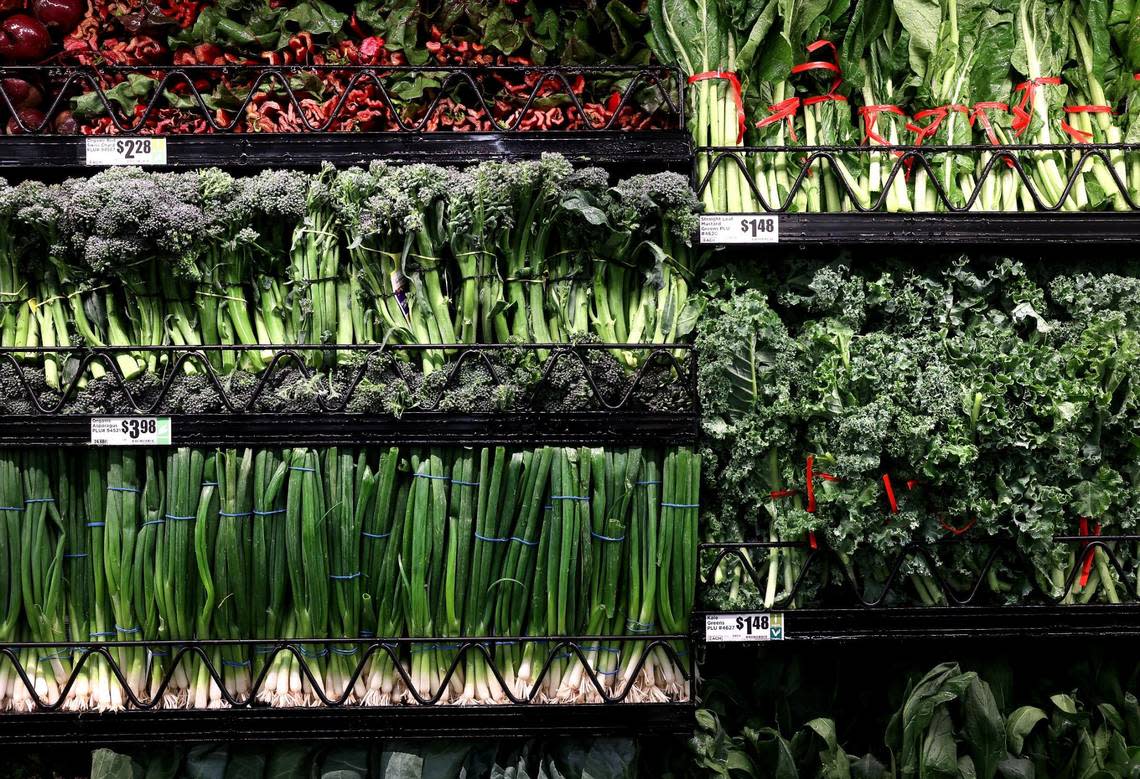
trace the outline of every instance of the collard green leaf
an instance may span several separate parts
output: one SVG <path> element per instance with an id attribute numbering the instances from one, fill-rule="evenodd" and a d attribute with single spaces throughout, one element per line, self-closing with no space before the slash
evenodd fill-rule
<path id="1" fill-rule="evenodd" d="M 1024 745 L 1025 739 L 1037 724 L 1047 719 L 1046 713 L 1040 708 L 1033 706 L 1023 706 L 1014 710 L 1006 720 L 1006 728 L 1008 748 L 1013 755 L 1020 756 Z"/>
<path id="2" fill-rule="evenodd" d="M 973 765 L 978 779 L 991 779 L 996 775 L 998 763 L 1006 756 L 1006 736 L 1004 722 L 988 684 L 976 677 L 965 690 L 962 697 L 962 731 L 964 748 L 973 759 Z"/>

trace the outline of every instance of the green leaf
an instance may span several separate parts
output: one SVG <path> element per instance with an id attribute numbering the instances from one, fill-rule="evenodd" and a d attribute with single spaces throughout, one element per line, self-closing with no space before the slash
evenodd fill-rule
<path id="1" fill-rule="evenodd" d="M 997 766 L 1006 755 L 1006 736 L 1004 723 L 988 684 L 975 677 L 962 695 L 962 731 L 964 746 L 972 758 L 976 776 L 982 779 L 991 779 L 997 774 Z"/>
<path id="2" fill-rule="evenodd" d="M 135 779 L 142 776 L 142 771 L 136 769 L 129 755 L 118 753 L 106 748 L 102 748 L 92 751 L 90 774 L 91 779 Z"/>
<path id="3" fill-rule="evenodd" d="M 1047 719 L 1047 714 L 1040 708 L 1033 706 L 1022 706 L 1012 712 L 1006 720 L 1006 732 L 1009 751 L 1017 756 L 1021 755 L 1025 739 L 1038 723 Z"/>
<path id="4" fill-rule="evenodd" d="M 125 80 L 104 91 L 109 102 L 116 104 L 122 109 L 122 113 L 133 121 L 135 106 L 148 101 L 153 93 L 156 80 L 139 73 L 129 73 Z M 106 114 L 106 110 L 96 92 L 87 92 L 72 98 L 72 112 L 78 118 L 89 118 Z"/>

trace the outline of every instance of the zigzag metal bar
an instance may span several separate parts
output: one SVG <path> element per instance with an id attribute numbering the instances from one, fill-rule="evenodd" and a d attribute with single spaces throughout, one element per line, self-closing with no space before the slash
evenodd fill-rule
<path id="1" fill-rule="evenodd" d="M 101 658 L 120 687 L 127 708 L 152 711 L 164 707 L 164 698 L 180 665 L 200 663 L 217 687 L 218 694 L 228 707 L 249 708 L 259 705 L 258 696 L 277 657 L 283 653 L 291 655 L 321 707 L 344 708 L 362 706 L 351 700 L 354 686 L 368 670 L 375 654 L 386 658 L 400 678 L 410 699 L 418 706 L 451 706 L 443 700 L 452 681 L 472 652 L 487 665 L 509 705 L 540 705 L 538 698 L 555 662 L 569 655 L 581 665 L 586 680 L 600 703 L 618 705 L 628 700 L 649 657 L 656 652 L 663 653 L 685 682 L 680 700 L 691 698 L 695 677 L 675 645 L 689 646 L 689 637 L 681 635 L 561 637 L 378 639 L 223 640 L 147 641 L 93 643 L 89 642 L 14 642 L 0 644 L 0 666 L 5 659 L 11 663 L 34 711 L 63 711 L 84 667 Z M 490 647 L 505 640 L 518 644 L 536 643 L 549 644 L 546 659 L 522 696 L 511 689 Z M 454 653 L 442 678 L 429 696 L 422 695 L 401 661 L 399 648 L 448 641 Z M 272 645 L 271 652 L 262 654 L 263 666 L 253 678 L 249 693 L 242 698 L 230 692 L 211 652 L 223 646 L 249 647 L 255 645 Z M 349 644 L 364 650 L 346 681 L 344 691 L 330 695 L 318 674 L 312 668 L 306 647 Z M 59 655 L 75 655 L 70 673 L 52 701 L 37 693 L 35 682 L 28 674 L 19 654 L 38 649 L 51 649 Z M 116 656 L 119 652 L 148 650 L 157 647 L 173 650 L 160 679 L 147 697 L 141 697 L 133 690 Z M 631 667 L 623 656 L 622 665 L 631 672 L 624 683 L 610 692 L 589 658 L 600 644 L 632 645 L 637 658 Z"/>
<path id="2" fill-rule="evenodd" d="M 122 413 L 159 414 L 176 380 L 184 376 L 186 366 L 192 366 L 203 375 L 228 414 L 257 413 L 257 403 L 283 371 L 291 366 L 298 370 L 303 381 L 310 384 L 322 375 L 332 383 L 332 374 L 320 374 L 310 366 L 314 358 L 342 352 L 364 356 L 343 382 L 343 400 L 330 402 L 325 395 L 315 393 L 312 400 L 323 413 L 344 413 L 366 375 L 373 357 L 380 354 L 438 352 L 454 354 L 445 380 L 433 395 L 414 404 L 408 410 L 437 411 L 447 390 L 460 385 L 462 367 L 472 361 L 486 368 L 495 387 L 505 385 L 489 354 L 506 348 L 548 353 L 541 363 L 539 377 L 524 399 L 526 405 L 533 403 L 541 390 L 549 385 L 558 363 L 568 359 L 580 366 L 592 398 L 604 413 L 629 409 L 652 364 L 667 368 L 672 378 L 668 386 L 681 386 L 695 409 L 695 351 L 685 344 L 586 344 L 454 345 L 390 345 L 344 346 L 334 345 L 187 347 L 110 347 L 55 349 L 43 347 L 24 349 L 11 347 L 0 349 L 0 365 L 14 369 L 25 400 L 42 416 L 66 416 L 66 405 L 75 399 L 94 364 L 102 365 L 116 390 L 122 393 L 127 403 Z M 239 399 L 227 386 L 226 375 L 219 372 L 210 356 L 223 352 L 267 352 L 274 352 L 248 395 Z M 628 377 L 620 394 L 615 400 L 605 394 L 587 354 L 618 351 L 638 352 L 644 355 L 638 368 Z M 149 404 L 136 397 L 116 358 L 126 355 L 134 357 L 157 354 L 162 366 L 157 394 Z M 75 372 L 61 390 L 58 402 L 44 405 L 28 377 L 26 360 L 55 359 Z M 413 388 L 411 368 L 396 360 L 391 364 L 398 379 L 409 392 Z"/>

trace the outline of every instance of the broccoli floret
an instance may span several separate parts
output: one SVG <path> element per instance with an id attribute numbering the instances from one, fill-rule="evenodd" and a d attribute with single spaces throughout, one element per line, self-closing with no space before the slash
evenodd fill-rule
<path id="1" fill-rule="evenodd" d="M 667 172 L 652 174 L 639 174 L 618 183 L 614 188 L 615 196 L 613 222 L 625 225 L 634 233 L 652 232 L 659 229 L 666 231 L 676 240 L 688 245 L 698 230 L 701 205 L 700 201 L 692 190 L 688 179 L 680 174 Z"/>

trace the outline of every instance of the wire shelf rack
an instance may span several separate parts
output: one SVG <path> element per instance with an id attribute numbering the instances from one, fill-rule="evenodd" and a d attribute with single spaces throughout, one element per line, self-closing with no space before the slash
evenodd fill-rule
<path id="1" fill-rule="evenodd" d="M 1006 565 L 1028 585 L 1024 596 L 1005 608 L 1016 610 L 1020 604 L 1058 606 L 1080 603 L 1079 593 L 1084 589 L 1098 555 L 1115 577 L 1117 599 L 1127 602 L 1140 602 L 1140 587 L 1135 557 L 1140 535 L 1097 535 L 1055 535 L 1052 542 L 1072 551 L 1070 563 L 1061 570 L 1061 581 L 1044 586 L 1028 556 L 1013 541 L 999 538 L 975 539 L 954 535 L 933 543 L 909 543 L 880 565 L 875 581 L 859 581 L 840 555 L 820 541 L 799 540 L 793 541 L 709 542 L 699 544 L 701 561 L 699 588 L 706 590 L 716 583 L 716 570 L 723 565 L 739 568 L 744 578 L 761 592 L 767 585 L 766 574 L 753 558 L 772 550 L 799 550 L 803 556 L 791 584 L 767 605 L 777 610 L 833 606 L 867 608 L 914 605 L 917 599 L 910 589 L 910 575 L 920 570 L 946 607 L 964 607 L 1001 604 L 1004 596 L 994 584 L 1000 565 Z M 969 554 L 970 571 L 950 573 L 947 555 L 955 555 L 960 563 Z M 1128 558 L 1118 547 L 1132 547 Z"/>
<path id="2" fill-rule="evenodd" d="M 0 743 L 141 742 L 158 736 L 175 741 L 315 739 L 516 735 L 560 733 L 600 734 L 682 732 L 691 725 L 696 682 L 689 663 L 690 637 L 682 635 L 418 638 L 340 638 L 261 640 L 211 640 L 31 643 L 0 643 L 0 661 L 10 682 L 7 710 L 0 714 Z M 287 656 L 295 666 L 309 699 L 302 705 L 273 706 L 259 696 L 276 659 Z M 84 668 L 91 672 L 100 666 L 108 670 L 110 682 L 122 691 L 121 705 L 113 710 L 79 710 L 73 693 Z M 207 673 L 219 697 L 209 708 L 191 708 L 167 694 L 180 667 Z M 496 702 L 457 701 L 453 685 L 471 661 L 479 662 L 502 693 Z M 386 662 L 401 694 L 383 705 L 366 705 L 354 697 L 353 688 L 379 662 Z M 68 659 L 70 672 L 51 698 L 40 693 L 23 664 L 45 652 Z M 498 647 L 507 644 L 540 646 L 532 679 L 512 688 L 497 656 Z M 406 665 L 413 654 L 426 650 L 448 652 L 437 685 L 419 690 Z M 559 661 L 580 670 L 579 700 L 548 701 L 543 688 Z M 145 693 L 133 688 L 123 668 L 123 652 L 145 652 L 149 662 L 162 655 L 162 673 L 153 675 Z M 237 694 L 221 651 L 234 650 L 257 652 L 262 668 L 249 674 L 249 688 Z M 329 655 L 330 645 L 351 659 L 351 669 L 340 690 L 332 690 L 315 659 Z M 641 675 L 651 657 L 671 664 L 676 681 L 668 691 L 647 687 Z M 600 670 L 601 647 L 621 658 L 621 674 Z M 22 689 L 18 711 L 11 703 L 11 690 Z"/>
<path id="3" fill-rule="evenodd" d="M 133 136 L 158 135 L 168 138 L 165 165 L 304 166 L 362 163 L 374 158 L 464 164 L 478 159 L 532 157 L 553 151 L 603 162 L 650 161 L 659 166 L 686 165 L 692 156 L 685 127 L 683 81 L 677 69 L 657 66 L 558 67 L 525 66 L 233 65 L 189 65 L 181 66 L 0 66 L 0 76 L 30 81 L 45 95 L 42 117 L 17 113 L 12 96 L 0 85 L 0 105 L 10 116 L 9 136 L 0 141 L 0 167 L 82 166 L 86 160 L 86 139 L 94 135 Z M 129 83 L 145 93 L 134 110 L 126 110 L 117 102 L 116 86 Z M 220 107 L 215 94 L 223 87 L 226 99 Z M 86 112 L 76 121 L 80 102 Z"/>
<path id="4" fill-rule="evenodd" d="M 1140 184 L 1130 172 L 1140 161 L 1138 144 L 1086 144 L 1066 145 L 1001 145 L 700 147 L 695 150 L 693 181 L 709 213 L 751 212 L 778 215 L 780 243 L 837 245 L 910 243 L 1047 245 L 1057 241 L 1092 244 L 1128 243 L 1140 237 Z M 716 193 L 728 179 L 740 190 L 731 207 Z M 1046 156 L 1059 172 L 1059 181 L 1040 174 Z M 867 174 L 874 164 L 878 185 L 872 189 Z"/>
<path id="5" fill-rule="evenodd" d="M 295 443 L 555 443 L 640 444 L 693 443 L 698 424 L 694 350 L 687 344 L 582 344 L 341 345 L 50 348 L 0 349 L 0 445 L 82 445 L 90 442 L 90 419 L 100 416 L 169 416 L 172 422 L 172 443 L 203 445 Z"/>

